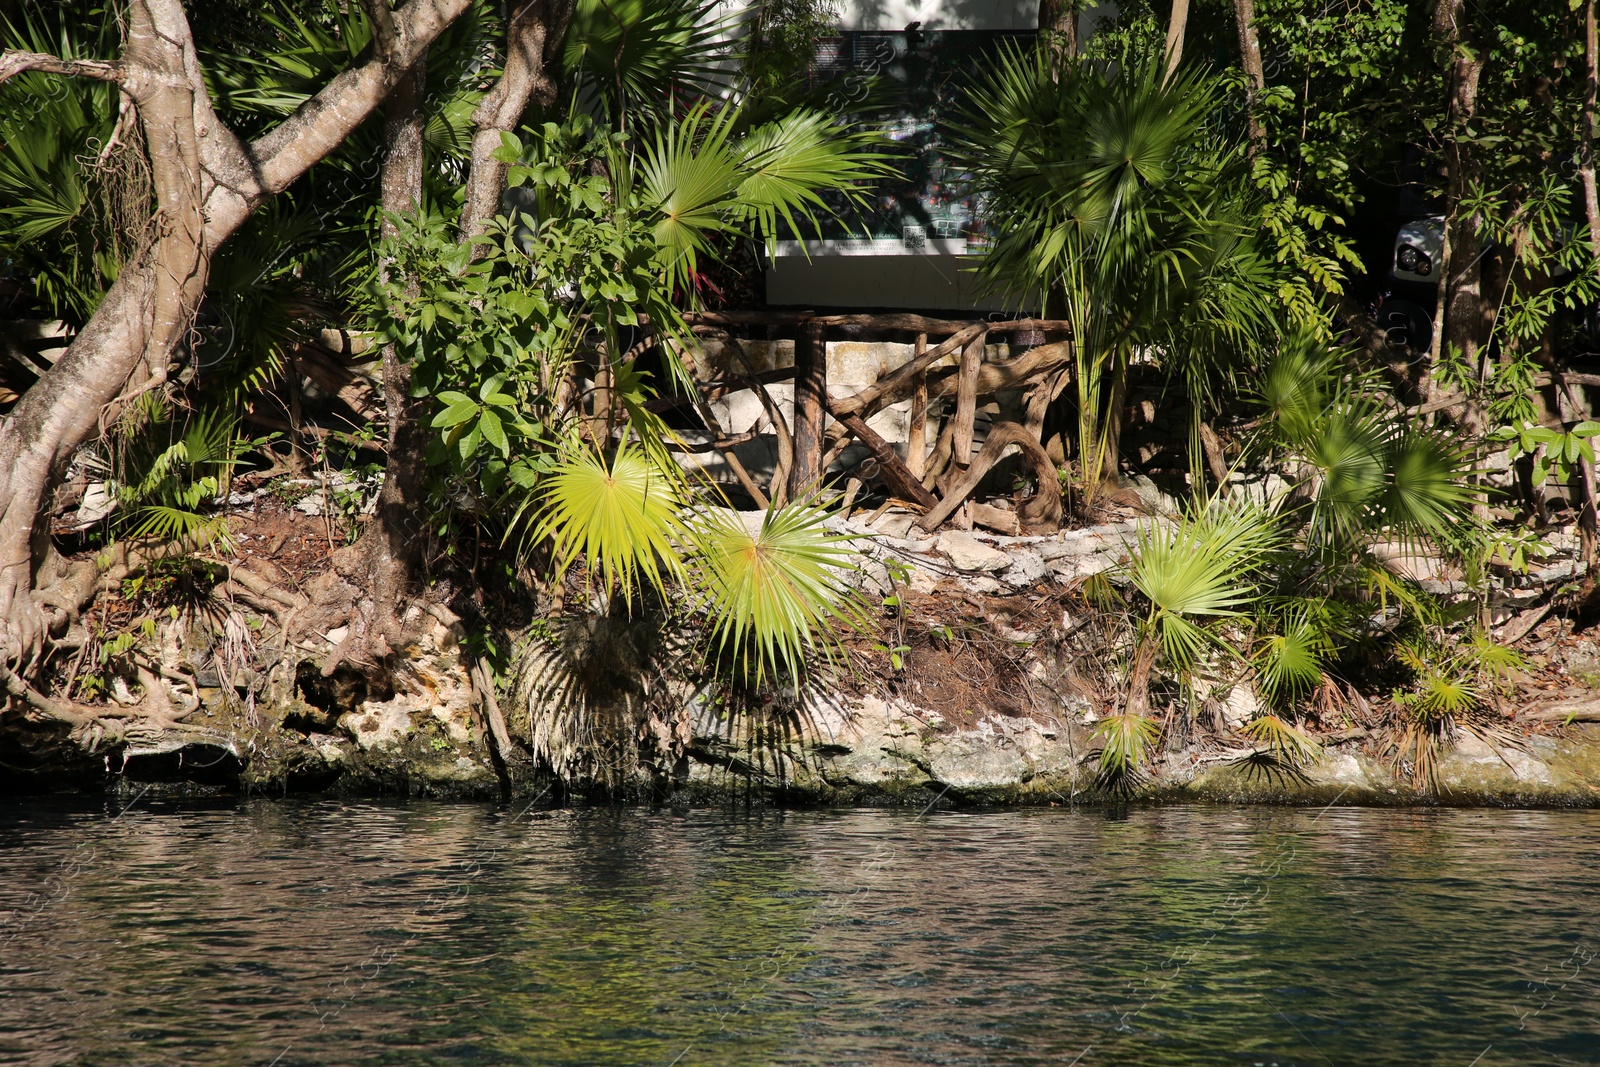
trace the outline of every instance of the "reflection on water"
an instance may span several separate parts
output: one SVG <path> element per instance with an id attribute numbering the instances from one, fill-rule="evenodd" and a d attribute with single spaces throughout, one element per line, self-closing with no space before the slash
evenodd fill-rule
<path id="1" fill-rule="evenodd" d="M 1600 815 L 1587 813 L 1170 808 L 1107 812 L 680 814 L 621 811 L 547 814 L 425 803 L 251 802 L 225 808 L 138 804 L 125 813 L 10 800 L 0 807 L 0 1062 L 38 1064 L 764 1064 L 1449 1065 L 1600 1064 Z"/>

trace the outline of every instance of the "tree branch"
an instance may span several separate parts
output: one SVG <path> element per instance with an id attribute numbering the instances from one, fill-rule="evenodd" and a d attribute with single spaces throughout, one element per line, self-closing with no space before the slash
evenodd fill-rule
<path id="1" fill-rule="evenodd" d="M 21 73 L 36 71 L 82 77 L 105 82 L 120 81 L 121 71 L 119 64 L 108 61 L 81 59 L 65 59 L 52 55 L 7 49 L 0 53 L 0 84 Z"/>
<path id="2" fill-rule="evenodd" d="M 440 33 L 470 7 L 471 0 L 411 0 L 395 15 L 396 45 L 387 59 L 374 54 L 363 64 L 340 74 L 285 121 L 249 145 L 247 150 L 259 176 L 262 191 L 267 194 L 279 193 L 340 144 L 369 116 Z"/>

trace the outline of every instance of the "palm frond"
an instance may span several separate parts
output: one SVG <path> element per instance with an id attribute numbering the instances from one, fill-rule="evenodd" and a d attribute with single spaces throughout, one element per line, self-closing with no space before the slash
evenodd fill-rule
<path id="1" fill-rule="evenodd" d="M 1328 633 L 1303 609 L 1283 620 L 1281 632 L 1261 637 L 1254 659 L 1261 689 L 1271 703 L 1279 707 L 1287 707 L 1304 696 L 1324 680 L 1323 664 L 1334 652 L 1333 641 Z"/>
<path id="2" fill-rule="evenodd" d="M 578 79 L 581 91 L 600 102 L 615 124 L 624 126 L 627 114 L 638 111 L 668 113 L 675 95 L 687 99 L 719 95 L 716 90 L 726 84 L 730 74 L 721 63 L 722 39 L 740 16 L 717 17 L 717 0 L 577 0 L 563 47 L 562 63 L 566 72 Z"/>
<path id="3" fill-rule="evenodd" d="M 1126 570 L 1132 583 L 1152 604 L 1148 625 L 1154 627 L 1169 664 L 1182 669 L 1195 660 L 1205 643 L 1215 640 L 1192 620 L 1238 616 L 1251 599 L 1255 588 L 1253 575 L 1276 545 L 1278 536 L 1272 517 L 1259 508 L 1241 501 L 1229 504 L 1215 504 L 1168 527 L 1150 523 L 1139 530 L 1135 555 Z"/>
<path id="4" fill-rule="evenodd" d="M 1321 747 L 1299 728 L 1274 714 L 1264 714 L 1250 721 L 1239 731 L 1249 740 L 1268 751 L 1281 761 L 1298 769 L 1316 760 L 1321 755 Z"/>
<path id="5" fill-rule="evenodd" d="M 1101 744 L 1097 765 L 1099 785 L 1114 791 L 1125 792 L 1137 782 L 1150 750 L 1159 736 L 1159 728 L 1152 719 L 1137 713 L 1105 716 L 1096 725 L 1090 737 Z"/>
<path id="6" fill-rule="evenodd" d="M 589 578 L 598 577 L 606 595 L 618 594 L 631 601 L 643 581 L 660 591 L 683 570 L 677 547 L 687 542 L 689 532 L 681 513 L 682 495 L 673 473 L 664 471 L 642 450 L 625 442 L 608 458 L 587 445 L 573 445 L 544 479 L 544 491 L 538 503 L 539 519 L 532 535 L 533 542 L 551 541 L 557 578 L 565 574 L 580 558 L 587 563 Z"/>
<path id="7" fill-rule="evenodd" d="M 694 543 L 701 565 L 696 574 L 712 621 L 709 640 L 718 654 L 728 657 L 739 677 L 758 684 L 770 676 L 786 674 L 798 683 L 808 652 L 816 648 L 831 658 L 841 629 L 860 625 L 860 604 L 840 576 L 850 565 L 846 537 L 830 534 L 825 527 L 826 513 L 802 502 L 766 511 L 759 532 L 752 533 L 736 513 L 718 509 L 706 511 L 694 525 Z"/>

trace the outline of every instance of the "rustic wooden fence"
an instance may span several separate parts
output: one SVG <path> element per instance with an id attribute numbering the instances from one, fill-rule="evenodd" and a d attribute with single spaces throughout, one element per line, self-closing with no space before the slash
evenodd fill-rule
<path id="1" fill-rule="evenodd" d="M 1071 379 L 1073 363 L 1070 340 L 1046 341 L 1001 361 L 986 360 L 990 335 L 1064 337 L 1070 329 L 1065 321 L 1029 318 L 994 321 L 944 319 L 912 314 L 837 314 L 761 311 L 694 314 L 688 320 L 696 334 L 718 338 L 733 347 L 747 374 L 703 384 L 696 403 L 735 474 L 760 505 L 771 497 L 797 498 L 815 490 L 829 466 L 853 439 L 869 449 L 891 497 L 921 513 L 917 524 L 928 530 L 938 528 L 960 510 L 1001 455 L 1013 445 L 1022 451 L 1037 474 L 1039 489 L 1011 519 L 981 508 L 977 519 L 987 525 L 1049 527 L 1061 522 L 1061 500 L 1055 465 L 1041 440 L 1045 411 Z M 736 458 L 732 449 L 749 437 L 725 437 L 709 411 L 708 401 L 740 387 L 757 389 L 778 439 L 780 479 L 775 478 L 771 494 L 763 493 Z M 830 339 L 861 339 L 868 334 L 876 339 L 911 337 L 914 351 L 909 361 L 850 397 L 829 397 L 825 346 Z M 743 352 L 736 333 L 761 327 L 770 339 L 794 339 L 794 367 L 758 373 Z M 980 399 L 1019 386 L 1025 390 L 1023 422 L 996 421 L 974 455 L 974 423 Z M 910 439 L 904 460 L 867 422 L 885 407 L 907 400 L 911 400 Z M 930 400 L 955 398 L 928 455 L 925 431 Z M 792 411 L 787 418 L 765 391 L 766 383 L 793 376 L 795 384 Z"/>

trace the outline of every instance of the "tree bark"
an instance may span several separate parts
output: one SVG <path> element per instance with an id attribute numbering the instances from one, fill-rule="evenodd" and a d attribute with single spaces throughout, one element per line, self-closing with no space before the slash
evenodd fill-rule
<path id="1" fill-rule="evenodd" d="M 964 470 L 972 460 L 972 448 L 975 423 L 978 376 L 985 357 L 987 332 L 978 332 L 963 349 L 957 381 L 956 406 L 953 418 L 952 461 L 959 468 Z"/>
<path id="2" fill-rule="evenodd" d="M 1449 173 L 1445 227 L 1446 253 L 1438 271 L 1443 319 L 1436 323 L 1432 359 L 1434 366 L 1449 348 L 1458 349 L 1469 364 L 1476 362 L 1488 326 L 1482 296 L 1483 274 L 1483 247 L 1482 222 L 1475 215 L 1462 213 L 1461 206 L 1476 182 L 1476 162 L 1469 148 L 1462 143 L 1459 134 L 1474 115 L 1482 69 L 1481 51 L 1469 43 L 1463 26 L 1466 16 L 1464 0 L 1441 0 L 1434 12 L 1433 32 L 1445 55 L 1448 92 L 1447 119 L 1450 140 L 1446 150 Z M 1424 380 L 1423 393 L 1431 391 Z"/>
<path id="3" fill-rule="evenodd" d="M 947 521 L 979 486 L 983 479 L 1011 446 L 1016 445 L 1033 465 L 1038 485 L 1037 493 L 1024 503 L 1018 513 L 1020 520 L 1027 525 L 1051 528 L 1058 527 L 1062 516 L 1060 488 L 1056 467 L 1036 438 L 1025 428 L 1013 422 L 997 422 L 992 426 L 979 454 L 952 483 L 937 506 L 915 521 L 915 525 L 931 532 Z"/>
<path id="4" fill-rule="evenodd" d="M 1038 28 L 1049 53 L 1052 69 L 1058 73 L 1069 60 L 1077 56 L 1079 49 L 1079 0 L 1041 0 L 1038 18 Z"/>
<path id="5" fill-rule="evenodd" d="M 1596 259 L 1600 261 L 1600 195 L 1597 190 L 1594 150 L 1597 95 L 1597 83 L 1600 79 L 1600 36 L 1597 32 L 1596 0 L 1587 0 L 1584 9 L 1584 32 L 1586 65 L 1582 119 L 1580 169 L 1591 248 Z"/>
<path id="6" fill-rule="evenodd" d="M 926 374 L 916 376 L 909 416 L 906 463 L 908 469 L 917 480 L 919 485 L 926 465 L 926 428 L 928 408 L 928 395 Z M 913 363 L 925 353 L 927 338 L 925 332 L 917 335 L 914 345 Z"/>
<path id="7" fill-rule="evenodd" d="M 1258 35 L 1254 19 L 1253 0 L 1234 0 L 1236 29 L 1240 48 L 1241 66 L 1246 78 L 1246 119 L 1251 155 L 1259 152 L 1265 145 L 1265 132 L 1259 116 L 1259 98 L 1265 87 L 1265 76 Z"/>
<path id="8" fill-rule="evenodd" d="M 384 402 L 387 414 L 389 447 L 383 483 L 376 502 L 374 519 L 355 546 L 366 567 L 378 632 L 392 648 L 401 646 L 405 607 L 417 585 L 426 533 L 424 516 L 427 436 L 420 416 L 424 401 L 411 396 L 411 369 L 392 344 L 382 352 Z M 386 103 L 385 129 L 386 151 L 381 178 L 383 211 L 397 215 L 418 210 L 421 204 L 425 169 L 426 87 L 426 55 L 409 69 Z M 397 229 L 387 216 L 382 224 L 383 236 L 392 237 Z"/>
<path id="9" fill-rule="evenodd" d="M 514 11 L 507 25 L 506 60 L 501 76 L 473 114 L 476 130 L 473 137 L 471 161 L 459 229 L 464 240 L 477 235 L 485 221 L 497 215 L 507 166 L 492 157 L 501 144 L 501 134 L 513 130 L 531 101 L 547 106 L 555 100 L 558 85 L 548 73 L 570 21 L 575 0 L 525 0 Z"/>
<path id="10" fill-rule="evenodd" d="M 356 130 L 435 37 L 467 9 L 471 0 L 413 0 L 394 14 L 396 34 L 386 59 L 373 56 L 341 74 L 279 126 L 252 144 L 244 144 L 216 117 L 211 105 L 181 0 L 133 0 L 128 7 L 125 52 L 116 65 L 121 88 L 136 102 L 150 161 L 157 215 L 152 242 L 127 263 L 91 318 L 60 359 L 27 392 L 0 427 L 0 620 L 0 653 L 11 671 L 31 668 L 51 626 L 32 592 L 40 560 L 34 535 L 49 491 L 78 448 L 118 416 L 119 398 L 163 386 L 172 354 L 188 329 L 206 285 L 211 257 L 265 199 L 286 187 Z M 10 51 L 0 54 L 0 79 L 17 71 Z"/>
<path id="11" fill-rule="evenodd" d="M 1181 61 L 1184 47 L 1189 7 L 1189 0 L 1173 0 L 1165 44 L 1166 78 L 1170 79 Z"/>
<path id="12" fill-rule="evenodd" d="M 127 43 L 119 66 L 122 85 L 137 102 L 151 161 L 152 186 L 157 206 L 157 239 L 124 268 L 93 317 L 67 351 L 23 397 L 0 427 L 0 616 L 7 620 L 0 649 L 9 664 L 27 665 L 35 658 L 47 634 L 30 594 L 39 563 L 35 534 L 46 494 L 79 445 L 116 414 L 112 403 L 143 358 L 145 378 L 166 372 L 165 353 L 174 347 L 197 307 L 206 279 L 206 251 L 196 113 L 189 77 L 198 80 L 199 67 L 178 0 L 137 0 L 128 11 Z"/>
<path id="13" fill-rule="evenodd" d="M 817 489 L 824 474 L 820 463 L 824 446 L 825 414 L 827 405 L 826 344 L 823 328 L 816 324 L 805 324 L 795 344 L 794 417 L 793 421 L 794 459 L 790 474 L 789 499 L 798 500 Z"/>

